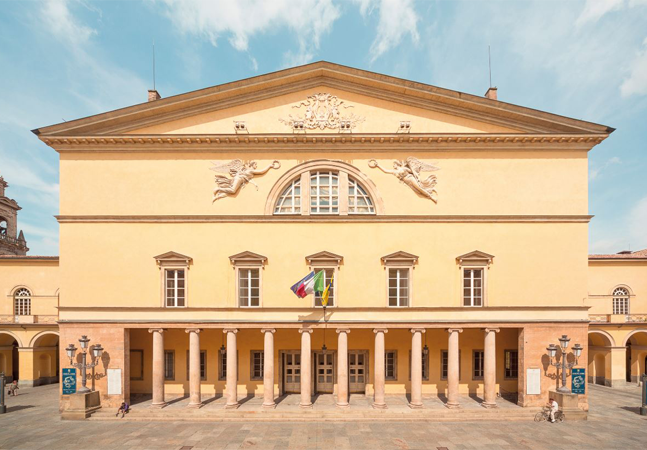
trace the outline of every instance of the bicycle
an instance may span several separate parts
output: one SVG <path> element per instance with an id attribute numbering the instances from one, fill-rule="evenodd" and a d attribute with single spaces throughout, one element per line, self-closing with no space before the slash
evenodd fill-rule
<path id="1" fill-rule="evenodd" d="M 551 408 L 544 406 L 541 412 L 536 413 L 533 421 L 538 422 L 550 420 L 550 416 Z M 555 422 L 562 422 L 565 420 L 565 416 L 563 412 L 559 410 L 555 412 Z"/>

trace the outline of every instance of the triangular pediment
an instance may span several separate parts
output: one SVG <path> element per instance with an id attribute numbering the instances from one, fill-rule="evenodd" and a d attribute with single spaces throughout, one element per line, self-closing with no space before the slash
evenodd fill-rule
<path id="1" fill-rule="evenodd" d="M 356 134 L 481 133 L 580 133 L 607 134 L 613 130 L 605 126 L 552 114 L 482 97 L 325 62 L 310 64 L 149 102 L 85 118 L 34 130 L 41 138 L 61 136 L 162 135 L 266 135 L 303 133 L 316 134 L 352 132 Z M 322 112 L 332 119 L 332 125 L 320 122 L 320 115 L 314 118 L 316 124 L 295 131 L 294 122 L 309 121 Z M 337 109 L 326 100 L 324 106 L 315 98 L 319 93 L 336 98 Z M 346 128 L 341 122 L 349 122 Z"/>
<path id="2" fill-rule="evenodd" d="M 229 258 L 232 264 L 237 265 L 264 265 L 267 260 L 265 256 L 248 251 L 246 251 L 230 256 Z"/>
<path id="3" fill-rule="evenodd" d="M 480 263 L 489 264 L 493 261 L 494 256 L 484 252 L 477 250 L 473 251 L 457 257 L 456 259 L 458 263 L 462 265 L 470 263 Z"/>
<path id="4" fill-rule="evenodd" d="M 418 261 L 419 257 L 410 253 L 402 251 L 398 251 L 382 257 L 381 259 L 383 264 L 388 265 L 413 265 Z"/>
<path id="5" fill-rule="evenodd" d="M 159 265 L 165 264 L 164 265 L 177 263 L 176 264 L 188 265 L 192 262 L 192 258 L 188 256 L 172 251 L 170 251 L 154 257 Z"/>
<path id="6" fill-rule="evenodd" d="M 343 260 L 343 256 L 330 252 L 326 251 L 322 251 L 305 257 L 307 264 L 311 265 L 316 264 L 314 265 L 321 264 L 321 265 L 330 264 L 339 265 Z"/>

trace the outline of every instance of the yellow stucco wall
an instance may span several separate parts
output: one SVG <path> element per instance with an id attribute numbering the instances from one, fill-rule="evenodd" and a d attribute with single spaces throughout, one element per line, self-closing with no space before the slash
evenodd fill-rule
<path id="1" fill-rule="evenodd" d="M 0 317 L 13 316 L 14 303 L 13 296 L 16 290 L 23 287 L 29 289 L 32 295 L 31 307 L 32 315 L 57 316 L 59 280 L 59 265 L 57 260 L 42 260 L 25 258 L 7 259 L 0 258 Z"/>
<path id="2" fill-rule="evenodd" d="M 612 314 L 612 293 L 616 287 L 623 287 L 628 288 L 630 295 L 630 314 L 647 314 L 647 261 L 629 261 L 623 262 L 610 260 L 594 261 L 589 262 L 588 279 L 588 300 L 587 305 L 591 306 L 590 314 Z"/>

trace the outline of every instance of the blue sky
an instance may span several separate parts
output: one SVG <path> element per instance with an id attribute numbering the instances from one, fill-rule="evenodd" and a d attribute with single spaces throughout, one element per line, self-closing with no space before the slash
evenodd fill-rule
<path id="1" fill-rule="evenodd" d="M 151 46 L 155 40 L 157 60 L 157 88 L 164 97 L 317 60 L 325 60 L 483 96 L 488 86 L 488 43 L 492 49 L 492 79 L 503 101 L 612 126 L 618 130 L 590 153 L 589 212 L 595 216 L 590 227 L 590 251 L 594 253 L 647 248 L 647 0 L 480 1 L 366 0 L 239 0 L 235 1 L 201 0 L 90 1 L 86 0 L 0 1 L 0 172 L 10 184 L 8 194 L 22 205 L 19 222 L 33 254 L 58 255 L 58 225 L 53 216 L 58 213 L 58 155 L 32 135 L 31 129 L 143 102 L 152 83 Z"/>

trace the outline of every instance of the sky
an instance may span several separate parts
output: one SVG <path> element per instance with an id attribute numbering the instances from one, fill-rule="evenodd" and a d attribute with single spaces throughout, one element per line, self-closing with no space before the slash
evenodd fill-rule
<path id="1" fill-rule="evenodd" d="M 29 130 L 144 102 L 152 85 L 152 44 L 156 55 L 156 87 L 164 97 L 320 60 L 328 61 L 482 96 L 488 88 L 488 44 L 491 48 L 492 80 L 502 101 L 611 126 L 617 130 L 589 153 L 589 213 L 595 216 L 590 223 L 589 252 L 606 253 L 647 248 L 647 0 L 476 1 L 444 0 L 132 0 L 95 1 L 85 0 L 14 1 L 0 0 L 0 172 L 10 184 L 7 195 L 20 203 L 19 223 L 33 255 L 58 255 L 58 154 L 37 139 Z"/>

